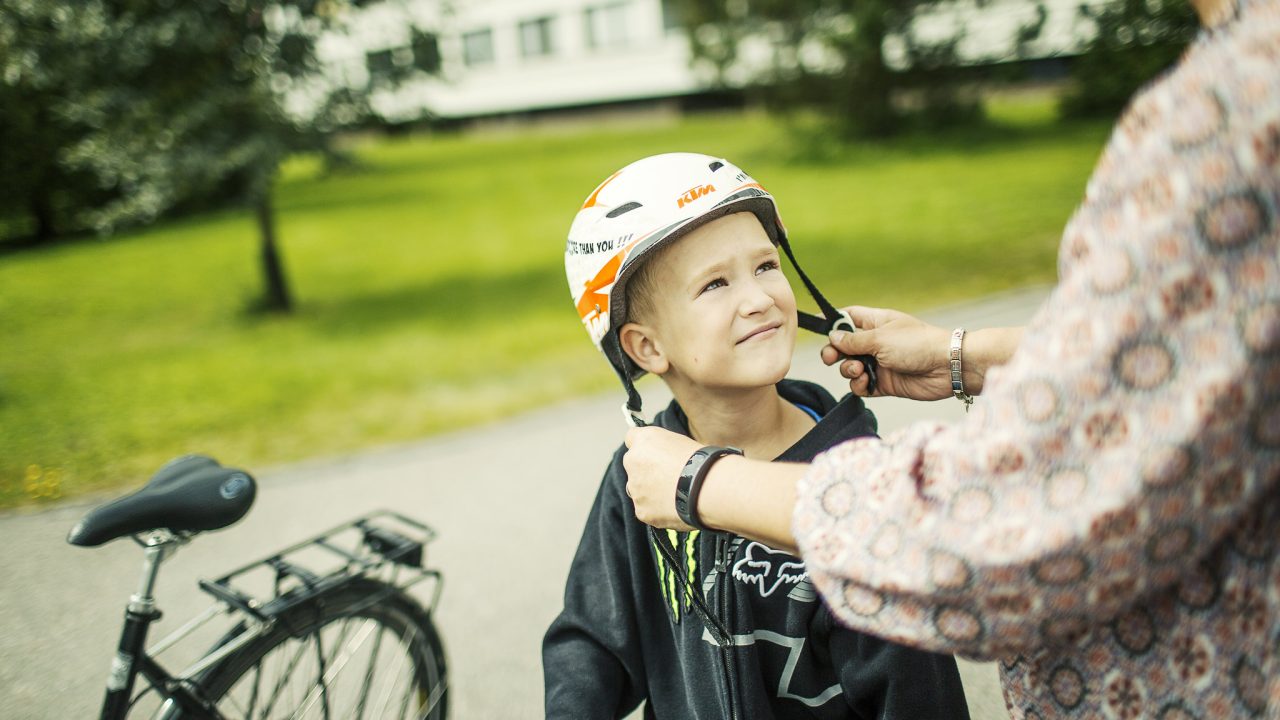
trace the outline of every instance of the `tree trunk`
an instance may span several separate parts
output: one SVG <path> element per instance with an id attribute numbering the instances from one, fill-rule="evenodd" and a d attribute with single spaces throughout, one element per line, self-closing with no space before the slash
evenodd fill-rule
<path id="1" fill-rule="evenodd" d="M 265 286 L 262 306 L 265 311 L 288 312 L 292 309 L 292 301 L 276 241 L 274 215 L 270 189 L 260 194 L 255 204 L 255 211 L 260 233 L 260 247 Z"/>
<path id="2" fill-rule="evenodd" d="M 893 3 L 868 2 L 861 5 L 855 19 L 857 39 L 846 50 L 846 86 L 842 88 L 844 96 L 843 114 L 848 134 L 855 137 L 883 137 L 893 134 L 897 129 L 898 116 L 892 103 L 893 76 L 885 61 L 883 47 L 889 29 L 886 19 Z"/>
<path id="3" fill-rule="evenodd" d="M 42 182 L 40 187 L 35 188 L 29 198 L 29 210 L 34 221 L 33 241 L 37 243 L 42 243 L 53 239 L 57 233 L 55 213 L 49 191 Z"/>

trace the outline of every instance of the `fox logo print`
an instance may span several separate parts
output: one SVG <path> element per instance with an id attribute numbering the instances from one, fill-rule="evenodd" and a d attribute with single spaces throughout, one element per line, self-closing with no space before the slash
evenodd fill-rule
<path id="1" fill-rule="evenodd" d="M 785 553 L 774 550 L 758 542 L 751 542 L 747 547 L 742 558 L 734 564 L 732 572 L 734 578 L 743 583 L 756 585 L 762 597 L 768 597 L 782 584 L 794 585 L 808 578 L 804 563 Z"/>

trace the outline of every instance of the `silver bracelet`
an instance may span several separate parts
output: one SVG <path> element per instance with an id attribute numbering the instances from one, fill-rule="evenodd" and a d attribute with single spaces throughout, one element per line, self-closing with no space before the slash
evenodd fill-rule
<path id="1" fill-rule="evenodd" d="M 965 391 L 963 382 L 962 365 L 962 343 L 966 330 L 962 327 L 958 327 L 952 332 L 950 344 L 950 361 L 951 381 L 953 396 L 964 404 L 966 413 L 973 402 L 973 397 Z"/>

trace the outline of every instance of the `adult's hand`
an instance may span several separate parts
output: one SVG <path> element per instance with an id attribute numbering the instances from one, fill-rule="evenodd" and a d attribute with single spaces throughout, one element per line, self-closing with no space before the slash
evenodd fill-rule
<path id="1" fill-rule="evenodd" d="M 702 446 L 688 437 L 658 427 L 650 426 L 628 430 L 625 440 L 628 450 L 624 455 L 623 462 L 627 475 L 627 492 L 634 502 L 637 518 L 643 522 L 656 527 L 686 531 L 692 528 L 680 520 L 675 509 L 675 491 L 679 476 L 690 456 Z"/>
<path id="2" fill-rule="evenodd" d="M 876 396 L 893 396 L 919 400 L 938 400 L 952 396 L 949 357 L 951 331 L 931 325 L 905 313 L 889 309 L 853 306 L 845 308 L 859 329 L 856 333 L 834 331 L 820 353 L 827 366 L 839 363 L 840 373 L 849 380 L 851 392 L 866 397 L 869 377 L 863 363 L 848 356 L 869 355 L 878 361 Z M 1024 329 L 1020 328 L 994 328 L 967 332 L 962 347 L 965 392 L 975 395 L 981 393 L 988 368 L 1005 363 L 1017 347 Z"/>
<path id="3" fill-rule="evenodd" d="M 939 400 L 951 395 L 950 375 L 948 358 L 949 332 L 901 312 L 889 309 L 853 306 L 845 308 L 860 331 L 850 332 L 834 331 L 821 351 L 822 361 L 829 366 L 838 363 L 840 374 L 849 380 L 851 392 L 866 397 L 869 378 L 863 362 L 849 358 L 856 355 L 870 355 L 878 362 L 876 396 L 888 395 L 919 400 Z"/>

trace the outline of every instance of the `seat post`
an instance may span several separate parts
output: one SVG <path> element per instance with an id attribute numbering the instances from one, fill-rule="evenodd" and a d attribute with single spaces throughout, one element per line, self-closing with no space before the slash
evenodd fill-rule
<path id="1" fill-rule="evenodd" d="M 160 566 L 166 555 L 171 541 L 154 535 L 147 539 L 144 553 L 143 570 L 138 592 L 131 596 L 128 607 L 130 611 L 146 615 L 151 614 L 154 610 L 155 604 L 153 594 Z"/>
<path id="2" fill-rule="evenodd" d="M 132 595 L 125 613 L 125 619 L 116 653 L 107 682 L 101 718 L 105 720 L 115 720 L 126 716 L 150 624 L 161 615 L 156 609 L 153 594 L 160 566 L 169 551 L 184 539 L 165 531 L 156 531 L 147 536 L 145 540 L 138 540 L 144 547 L 143 569 L 138 591 Z"/>

